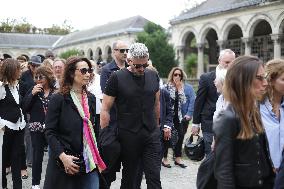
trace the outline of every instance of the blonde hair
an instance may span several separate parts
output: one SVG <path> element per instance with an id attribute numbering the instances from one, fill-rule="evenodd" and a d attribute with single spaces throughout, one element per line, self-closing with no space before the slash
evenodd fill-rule
<path id="1" fill-rule="evenodd" d="M 168 83 L 173 83 L 173 76 L 175 71 L 178 70 L 181 72 L 181 79 L 183 82 L 186 78 L 187 80 L 187 75 L 186 74 L 181 68 L 177 67 L 173 67 L 170 72 L 168 76 Z"/>
<path id="2" fill-rule="evenodd" d="M 270 61 L 266 63 L 265 68 L 266 77 L 268 84 L 267 88 L 267 92 L 263 95 L 262 100 L 262 101 L 265 100 L 265 99 L 267 96 L 272 103 L 274 99 L 273 98 L 275 89 L 274 88 L 272 85 L 273 80 L 274 81 L 284 73 L 284 60 L 280 59 L 273 59 L 275 60 L 270 60 Z"/>

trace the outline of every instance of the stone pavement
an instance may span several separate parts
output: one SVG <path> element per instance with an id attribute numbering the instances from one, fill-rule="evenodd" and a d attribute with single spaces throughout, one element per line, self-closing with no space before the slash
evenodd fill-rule
<path id="1" fill-rule="evenodd" d="M 196 180 L 197 170 L 200 164 L 200 162 L 195 162 L 184 158 L 184 163 L 188 166 L 185 170 L 175 165 L 174 164 L 172 160 L 171 162 L 172 168 L 166 168 L 162 166 L 161 175 L 162 188 L 165 189 L 196 189 L 196 184 L 195 186 Z M 30 189 L 31 187 L 31 168 L 28 168 L 28 172 L 29 176 L 28 179 L 23 180 L 23 189 Z M 121 173 L 117 173 L 117 179 L 112 185 L 111 189 L 119 189 L 120 185 L 121 175 Z M 43 166 L 43 171 L 42 175 L 41 188 L 43 188 L 44 178 L 47 162 L 47 153 L 45 153 L 44 161 Z M 12 187 L 11 176 L 11 172 L 8 176 L 8 188 L 11 189 Z M 146 180 L 143 178 L 141 187 L 142 189 L 146 189 Z M 171 154 L 171 150 L 169 150 L 169 157 L 171 157 L 170 152 Z"/>
<path id="2" fill-rule="evenodd" d="M 161 175 L 162 188 L 165 189 L 196 189 L 196 181 L 197 171 L 200 164 L 200 162 L 198 162 L 192 161 L 185 157 L 183 157 L 183 159 L 184 163 L 188 166 L 185 170 L 175 165 L 173 161 L 170 162 L 172 166 L 172 168 L 166 168 L 162 166 Z M 23 189 L 30 189 L 31 187 L 31 168 L 28 168 L 28 172 L 29 176 L 27 180 L 23 180 Z M 47 164 L 47 160 L 48 156 L 46 152 L 45 151 L 43 166 L 43 170 L 41 183 L 40 187 L 43 188 L 44 180 L 45 176 L 45 172 Z M 121 173 L 117 173 L 117 180 L 112 184 L 111 189 L 120 189 Z M 11 174 L 9 174 L 8 177 L 8 189 L 12 189 Z M 145 189 L 147 188 L 146 181 L 143 177 L 141 188 Z M 172 157 L 172 151 L 170 148 L 168 157 Z M 188 137 L 189 133 L 189 131 L 185 137 L 185 139 Z M 192 130 L 188 127 L 188 131 Z"/>

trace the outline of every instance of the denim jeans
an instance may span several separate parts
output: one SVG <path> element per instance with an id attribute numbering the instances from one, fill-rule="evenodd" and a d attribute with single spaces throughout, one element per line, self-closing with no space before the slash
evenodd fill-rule
<path id="1" fill-rule="evenodd" d="M 82 177 L 81 182 L 82 180 L 82 185 L 81 189 L 99 189 L 99 180 L 98 173 L 97 171 L 93 171 L 93 172 L 87 174 L 83 176 Z"/>

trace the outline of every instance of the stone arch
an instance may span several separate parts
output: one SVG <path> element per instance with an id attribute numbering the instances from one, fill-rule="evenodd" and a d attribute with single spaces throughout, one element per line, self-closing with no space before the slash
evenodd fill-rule
<path id="1" fill-rule="evenodd" d="M 111 62 L 113 60 L 112 55 L 112 50 L 110 45 L 106 45 L 104 49 L 104 53 L 106 62 Z"/>
<path id="2" fill-rule="evenodd" d="M 271 38 L 271 34 L 273 34 L 273 28 L 269 22 L 265 19 L 259 19 L 261 20 L 257 20 L 250 31 L 251 53 L 251 54 L 258 57 L 264 62 L 266 62 L 274 57 L 274 44 Z"/>
<path id="3" fill-rule="evenodd" d="M 103 61 L 102 56 L 102 49 L 99 47 L 98 46 L 95 52 L 95 60 L 97 63 Z"/>
<path id="4" fill-rule="evenodd" d="M 14 53 L 12 53 L 14 52 L 9 50 L 3 49 L 1 49 L 0 52 L 3 56 L 5 58 L 10 58 L 8 57 L 16 58 Z"/>
<path id="5" fill-rule="evenodd" d="M 276 25 L 276 29 L 278 29 L 278 34 L 284 34 L 284 11 L 277 17 L 277 21 L 278 21 Z"/>
<path id="6" fill-rule="evenodd" d="M 24 56 L 27 60 L 28 62 L 30 58 L 29 55 L 25 54 L 21 54 L 21 56 Z"/>
<path id="7" fill-rule="evenodd" d="M 248 37 L 252 37 L 253 35 L 253 31 L 254 33 L 255 28 L 259 23 L 260 22 L 264 20 L 268 22 L 272 30 L 272 33 L 274 33 L 273 29 L 274 29 L 273 19 L 269 16 L 265 14 L 257 14 L 255 15 L 249 20 L 247 25 L 246 26 L 246 30 L 248 33 Z"/>
<path id="8" fill-rule="evenodd" d="M 224 28 L 222 32 L 222 38 L 220 39 L 223 43 L 223 48 L 230 49 L 234 51 L 237 56 L 242 55 L 244 54 L 245 48 L 245 47 L 242 41 L 243 33 L 243 29 L 242 31 L 243 25 L 240 21 L 236 21 L 238 20 L 236 19 L 233 20 L 228 22 L 222 27 Z"/>
<path id="9" fill-rule="evenodd" d="M 197 31 L 192 27 L 185 27 L 181 33 L 180 35 L 179 44 L 182 46 L 184 46 L 187 38 L 190 33 L 192 33 L 197 39 Z"/>
<path id="10" fill-rule="evenodd" d="M 198 39 L 196 40 L 201 42 L 201 44 L 204 44 L 204 56 L 203 60 L 204 64 L 204 70 L 201 71 L 209 71 L 215 69 L 215 68 L 218 63 L 218 57 L 220 48 L 219 47 L 217 43 L 217 42 L 219 38 L 219 34 L 220 34 L 219 30 L 217 26 L 213 24 L 207 23 L 208 24 L 204 24 L 203 28 L 200 30 L 199 41 Z"/>
<path id="11" fill-rule="evenodd" d="M 222 30 L 220 36 L 220 40 L 227 40 L 228 38 L 229 33 L 233 27 L 237 25 L 238 26 L 242 29 L 241 30 L 243 35 L 244 31 L 243 32 L 242 28 L 244 28 L 244 24 L 238 19 L 236 18 L 232 18 L 234 19 L 230 19 L 227 21 L 225 23 L 222 27 Z"/>
<path id="12" fill-rule="evenodd" d="M 192 32 L 186 32 L 183 37 L 182 47 L 183 52 L 182 56 L 178 57 L 184 59 L 184 69 L 187 74 L 190 78 L 196 78 L 197 74 L 197 59 L 198 53 L 197 44 L 197 40 L 196 35 Z"/>
<path id="13" fill-rule="evenodd" d="M 209 23 L 205 23 L 203 27 L 200 29 L 199 36 L 197 36 L 197 41 L 202 43 L 206 42 L 205 41 L 206 36 L 211 29 L 213 29 L 216 33 L 219 40 L 219 36 L 220 34 L 219 29 L 215 24 Z"/>
<path id="14" fill-rule="evenodd" d="M 94 56 L 93 51 L 90 47 L 87 51 L 87 58 L 91 60 L 94 60 Z"/>

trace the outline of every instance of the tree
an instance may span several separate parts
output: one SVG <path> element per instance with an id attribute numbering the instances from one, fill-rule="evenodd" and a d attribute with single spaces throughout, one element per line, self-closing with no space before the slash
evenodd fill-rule
<path id="1" fill-rule="evenodd" d="M 197 54 L 193 53 L 192 53 L 186 57 L 185 62 L 185 71 L 188 75 L 189 78 L 196 78 L 197 74 L 196 76 L 197 72 Z"/>
<path id="2" fill-rule="evenodd" d="M 71 49 L 69 50 L 68 50 L 64 52 L 59 55 L 60 58 L 67 59 L 72 56 L 79 56 L 80 55 L 80 51 L 77 49 Z"/>
<path id="3" fill-rule="evenodd" d="M 153 64 L 159 72 L 160 77 L 167 77 L 169 72 L 170 71 L 172 67 L 177 66 L 177 61 L 175 58 L 175 52 L 173 46 L 168 43 L 168 37 L 166 31 L 165 33 L 165 29 L 158 25 L 152 22 L 148 22 L 144 27 L 144 31 L 138 34 L 137 37 L 136 41 L 139 42 L 144 43 L 148 48 L 150 55 L 150 59 L 152 60 Z"/>

